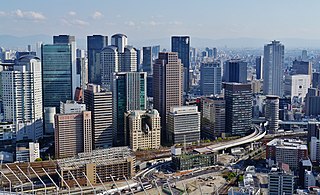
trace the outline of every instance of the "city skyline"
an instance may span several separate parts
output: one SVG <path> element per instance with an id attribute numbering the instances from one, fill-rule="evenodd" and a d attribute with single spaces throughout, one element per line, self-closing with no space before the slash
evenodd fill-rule
<path id="1" fill-rule="evenodd" d="M 68 4 L 60 0 L 52 2 L 44 2 L 35 0 L 34 3 L 13 1 L 9 3 L 1 3 L 0 14 L 0 19 L 2 24 L 0 28 L 1 35 L 12 35 L 18 37 L 40 35 L 68 34 L 76 36 L 79 39 L 85 39 L 86 36 L 95 34 L 110 35 L 118 33 L 123 33 L 130 37 L 129 45 L 133 45 L 139 43 L 148 45 L 154 40 L 159 40 L 175 35 L 187 35 L 191 37 L 191 45 L 194 38 L 210 39 L 211 40 L 248 38 L 255 39 L 263 44 L 266 40 L 298 39 L 303 43 L 302 47 L 306 47 L 312 44 L 308 40 L 317 39 L 320 32 L 320 28 L 315 26 L 313 21 L 309 18 L 315 18 L 317 12 L 316 8 L 320 2 L 312 1 L 313 6 L 308 6 L 308 11 L 301 14 L 295 14 L 292 10 L 297 10 L 305 6 L 305 2 L 295 0 L 294 2 L 286 0 L 279 2 L 274 0 L 266 2 L 253 2 L 248 0 L 240 1 L 228 0 L 230 1 L 205 1 L 198 3 L 187 1 L 182 1 L 170 2 L 166 0 L 160 4 L 156 4 L 143 0 L 138 3 L 126 0 L 122 2 L 115 1 L 105 2 L 68 1 Z M 189 11 L 191 14 L 176 14 L 180 13 L 179 9 Z M 170 40 L 168 40 L 166 45 L 170 45 Z M 251 42 L 247 40 L 249 46 Z M 290 2 L 290 8 L 287 6 Z M 263 12 L 263 10 L 272 10 Z"/>

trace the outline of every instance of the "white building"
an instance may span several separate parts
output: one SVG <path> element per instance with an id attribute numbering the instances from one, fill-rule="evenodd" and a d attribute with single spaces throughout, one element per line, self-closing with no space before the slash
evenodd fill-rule
<path id="1" fill-rule="evenodd" d="M 154 109 L 152 110 L 139 110 L 129 111 L 125 114 L 126 118 L 125 123 L 125 129 L 129 130 L 129 142 L 130 148 L 134 151 L 138 150 L 139 149 L 158 149 L 160 146 L 160 132 L 161 128 L 160 123 L 160 116 L 158 111 Z"/>
<path id="2" fill-rule="evenodd" d="M 60 114 L 64 114 L 81 113 L 82 111 L 86 111 L 86 105 L 84 104 L 80 104 L 75 101 L 71 100 L 67 100 L 66 103 L 60 102 Z"/>
<path id="3" fill-rule="evenodd" d="M 310 159 L 313 163 L 314 162 L 320 161 L 320 140 L 315 137 L 311 137 L 310 146 Z"/>
<path id="4" fill-rule="evenodd" d="M 11 123 L 1 123 L 0 126 L 0 141 L 9 140 L 15 139 L 16 138 L 15 125 Z"/>
<path id="5" fill-rule="evenodd" d="M 103 49 L 100 54 L 101 70 L 101 78 L 102 88 L 106 88 L 110 90 L 111 88 L 112 81 L 113 77 L 113 73 L 119 71 L 118 51 L 117 47 L 113 46 L 108 46 Z"/>
<path id="6" fill-rule="evenodd" d="M 282 97 L 283 93 L 283 78 L 284 56 L 284 45 L 281 44 L 280 41 L 275 41 L 275 40 L 271 42 L 271 43 L 264 46 L 264 51 L 263 72 L 263 80 L 264 78 L 263 87 L 263 93 L 266 95 L 276 95 Z"/>
<path id="7" fill-rule="evenodd" d="M 34 161 L 38 158 L 40 158 L 40 150 L 39 143 L 29 142 L 29 147 L 17 147 L 16 150 L 16 161 L 23 162 L 36 162 Z"/>
<path id="8" fill-rule="evenodd" d="M 303 187 L 308 188 L 312 186 L 316 186 L 316 181 L 315 177 L 312 172 L 313 171 L 309 171 L 305 170 L 304 177 L 304 182 L 305 180 L 304 185 L 305 186 Z"/>
<path id="9" fill-rule="evenodd" d="M 4 111 L 4 120 L 7 122 L 13 122 L 15 126 L 16 136 L 18 140 L 26 139 L 37 140 L 43 136 L 43 113 L 42 92 L 41 63 L 39 58 L 32 56 L 23 56 L 17 61 L 12 70 L 3 71 L 2 74 L 3 103 Z"/>
<path id="10" fill-rule="evenodd" d="M 112 36 L 111 39 L 111 45 L 112 45 L 117 47 L 119 52 L 122 53 L 124 53 L 125 45 L 126 47 L 128 43 L 127 39 L 127 36 L 123 34 L 116 34 Z"/>
<path id="11" fill-rule="evenodd" d="M 54 116 L 56 113 L 56 108 L 54 107 L 45 107 L 44 110 L 44 117 L 45 123 L 44 121 L 45 130 L 45 134 L 48 135 L 53 135 L 54 133 Z"/>
<path id="12" fill-rule="evenodd" d="M 291 96 L 291 100 L 294 100 L 292 99 L 297 98 L 299 102 L 303 102 L 304 98 L 305 98 L 308 91 L 308 88 L 310 88 L 310 83 L 311 83 L 310 79 L 310 75 L 306 75 L 301 74 L 297 75 L 286 75 L 285 80 L 285 95 L 287 95 Z"/>
<path id="13" fill-rule="evenodd" d="M 167 130 L 168 139 L 172 144 L 183 143 L 184 143 L 184 141 L 188 143 L 197 142 L 200 140 L 200 112 L 198 112 L 198 110 L 197 106 L 183 106 L 179 107 L 171 107 L 168 115 Z"/>

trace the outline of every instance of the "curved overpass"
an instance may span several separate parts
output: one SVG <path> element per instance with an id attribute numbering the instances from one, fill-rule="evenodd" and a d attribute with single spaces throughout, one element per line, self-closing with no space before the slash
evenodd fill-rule
<path id="1" fill-rule="evenodd" d="M 253 125 L 254 131 L 253 133 L 247 136 L 234 140 L 227 142 L 216 144 L 201 148 L 194 149 L 194 151 L 198 152 L 199 153 L 215 152 L 229 148 L 235 147 L 241 145 L 253 142 L 261 139 L 266 135 L 266 131 L 262 130 L 262 128 L 261 127 L 257 125 Z"/>

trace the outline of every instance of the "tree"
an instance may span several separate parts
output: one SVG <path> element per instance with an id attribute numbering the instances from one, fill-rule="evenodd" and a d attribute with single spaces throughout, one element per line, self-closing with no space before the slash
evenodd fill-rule
<path id="1" fill-rule="evenodd" d="M 40 158 L 36 158 L 35 161 L 38 162 L 42 161 L 42 158 L 38 157 Z"/>

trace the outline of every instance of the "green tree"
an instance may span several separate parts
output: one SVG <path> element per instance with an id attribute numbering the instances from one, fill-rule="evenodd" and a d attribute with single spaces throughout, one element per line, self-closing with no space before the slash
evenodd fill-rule
<path id="1" fill-rule="evenodd" d="M 42 158 L 36 158 L 35 161 L 37 162 L 42 161 Z"/>

